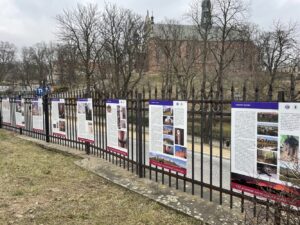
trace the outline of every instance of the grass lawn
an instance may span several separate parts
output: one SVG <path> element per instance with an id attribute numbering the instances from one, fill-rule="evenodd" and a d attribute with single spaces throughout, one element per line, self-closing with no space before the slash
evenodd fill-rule
<path id="1" fill-rule="evenodd" d="M 70 224 L 84 224 L 88 225 L 97 224 L 124 224 L 128 225 L 135 224 L 199 224 L 199 222 L 193 219 L 166 208 L 137 194 L 130 192 L 76 166 L 73 161 L 78 159 L 47 151 L 33 144 L 14 137 L 13 134 L 0 129 L 0 224 L 27 224 L 57 224 L 61 225 Z"/>

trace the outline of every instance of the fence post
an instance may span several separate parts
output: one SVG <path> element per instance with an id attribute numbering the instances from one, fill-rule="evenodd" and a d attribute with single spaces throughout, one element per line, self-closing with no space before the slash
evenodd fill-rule
<path id="1" fill-rule="evenodd" d="M 137 122 L 136 126 L 137 136 L 137 151 L 138 155 L 137 160 L 138 172 L 139 178 L 142 178 L 143 176 L 143 152 L 142 145 L 143 147 L 142 140 L 142 102 L 142 94 L 140 93 L 138 93 L 137 98 Z"/>
<path id="2" fill-rule="evenodd" d="M 49 111 L 48 98 L 48 94 L 46 94 L 43 98 L 44 109 L 45 123 L 45 130 L 46 138 L 46 142 L 50 142 L 49 131 Z"/>
<path id="3" fill-rule="evenodd" d="M 90 142 L 85 142 L 85 151 L 88 156 L 90 153 Z"/>
<path id="4" fill-rule="evenodd" d="M 1 99 L 1 104 L 0 117 L 0 130 L 2 127 L 2 101 Z"/>
<path id="5" fill-rule="evenodd" d="M 276 203 L 275 206 L 275 211 L 274 215 L 275 219 L 274 217 L 275 223 L 273 224 L 277 225 L 280 225 L 281 223 L 281 205 L 280 203 Z M 278 92 L 278 96 L 277 98 L 278 102 L 285 102 L 285 93 L 284 91 L 280 91 Z"/>
<path id="6" fill-rule="evenodd" d="M 87 155 L 90 155 L 90 144 L 91 146 L 90 142 L 86 141 L 85 142 L 85 151 Z M 92 94 L 90 90 L 89 93 L 87 89 L 85 89 L 83 95 L 84 98 L 92 98 Z M 92 107 L 93 109 L 93 106 Z"/>

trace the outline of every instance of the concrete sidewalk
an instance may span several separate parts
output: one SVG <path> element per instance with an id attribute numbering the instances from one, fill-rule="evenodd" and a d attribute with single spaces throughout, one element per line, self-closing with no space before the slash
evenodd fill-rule
<path id="1" fill-rule="evenodd" d="M 134 174 L 103 159 L 95 157 L 90 155 L 86 155 L 85 152 L 51 143 L 47 143 L 43 141 L 24 136 L 17 136 L 20 138 L 34 143 L 45 149 L 73 156 L 80 157 L 81 159 L 75 162 L 75 164 L 96 174 L 116 184 L 142 195 L 176 211 L 189 215 L 199 220 L 199 224 L 228 224 L 232 225 L 243 224 L 243 215 L 237 207 L 231 209 L 225 206 L 221 206 L 215 203 L 202 199 L 198 196 L 194 196 L 164 185 L 162 185 L 146 178 L 144 179 L 139 178 Z M 224 196 L 224 202 L 228 201 L 228 196 Z"/>

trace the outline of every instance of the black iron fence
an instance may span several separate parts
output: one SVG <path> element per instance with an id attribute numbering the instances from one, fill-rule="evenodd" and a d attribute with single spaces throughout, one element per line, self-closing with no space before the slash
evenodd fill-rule
<path id="1" fill-rule="evenodd" d="M 7 129 L 48 142 L 55 143 L 77 149 L 102 158 L 133 173 L 142 178 L 147 178 L 186 192 L 231 208 L 238 206 L 243 213 L 248 208 L 250 203 L 253 216 L 257 216 L 258 211 L 263 211 L 264 221 L 274 221 L 274 223 L 290 223 L 292 216 L 299 212 L 295 208 L 273 202 L 267 199 L 261 199 L 249 194 L 233 191 L 230 187 L 230 142 L 231 102 L 235 100 L 234 89 L 229 93 L 229 97 L 224 98 L 224 94 L 222 90 L 215 92 L 211 89 L 208 93 L 201 91 L 200 98 L 196 98 L 193 90 L 191 99 L 187 100 L 188 104 L 188 144 L 189 150 L 187 155 L 188 163 L 187 174 L 183 175 L 173 171 L 149 165 L 148 151 L 149 135 L 148 123 L 149 99 L 158 99 L 183 100 L 178 94 L 160 95 L 156 89 L 146 91 L 144 89 L 140 92 L 136 91 L 130 92 L 127 98 L 127 108 L 128 118 L 127 122 L 128 142 L 128 156 L 107 151 L 106 103 L 106 99 L 113 96 L 104 96 L 99 92 L 93 91 L 87 95 L 85 91 L 80 91 L 56 94 L 43 97 L 44 115 L 44 132 L 34 131 L 32 125 L 32 104 L 33 96 L 22 96 L 25 100 L 24 107 L 25 127 L 19 129 L 16 125 L 15 109 L 17 97 L 10 98 L 11 111 L 11 124 L 3 124 L 0 120 L 0 126 Z M 94 130 L 94 143 L 92 144 L 77 140 L 77 131 L 76 104 L 77 98 L 89 97 L 93 98 Z M 57 136 L 52 134 L 51 125 L 51 98 L 65 98 L 66 137 Z M 286 96 L 284 92 L 277 93 L 276 98 L 271 91 L 267 98 L 261 99 L 257 89 L 253 93 L 253 99 L 247 99 L 246 92 L 240 100 L 265 101 L 284 101 Z M 289 94 L 289 100 L 295 101 L 293 95 Z"/>

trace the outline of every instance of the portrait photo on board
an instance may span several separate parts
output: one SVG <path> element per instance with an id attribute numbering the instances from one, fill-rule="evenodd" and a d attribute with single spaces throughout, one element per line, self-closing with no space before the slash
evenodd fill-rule
<path id="1" fill-rule="evenodd" d="M 180 145 L 184 145 L 184 129 L 176 128 L 175 129 L 175 144 Z"/>
<path id="2" fill-rule="evenodd" d="M 16 112 L 21 113 L 22 111 L 22 105 L 21 101 L 18 101 L 16 104 Z"/>
<path id="3" fill-rule="evenodd" d="M 111 105 L 107 105 L 106 109 L 107 113 L 111 113 L 112 109 Z"/>
<path id="4" fill-rule="evenodd" d="M 65 119 L 65 104 L 63 103 L 58 103 L 59 118 L 61 119 Z"/>
<path id="5" fill-rule="evenodd" d="M 92 104 L 90 103 L 85 103 L 85 108 L 86 120 L 88 121 L 92 121 Z"/>
<path id="6" fill-rule="evenodd" d="M 282 161 L 289 162 L 295 164 L 297 164 L 299 160 L 299 136 L 287 135 L 280 135 L 280 158 Z"/>
<path id="7" fill-rule="evenodd" d="M 163 145 L 163 153 L 170 155 L 174 155 L 174 150 L 173 146 L 169 145 Z"/>
<path id="8" fill-rule="evenodd" d="M 64 132 L 65 132 L 66 128 L 65 130 L 65 121 L 59 121 L 59 131 Z"/>
<path id="9" fill-rule="evenodd" d="M 33 102 L 32 105 L 32 115 L 35 116 L 40 116 L 41 114 L 39 107 L 39 106 L 38 102 Z"/>
<path id="10" fill-rule="evenodd" d="M 118 130 L 118 146 L 122 148 L 127 148 L 127 132 L 125 131 L 120 130 L 119 132 Z"/>
<path id="11" fill-rule="evenodd" d="M 121 115 L 121 119 L 126 119 L 126 107 L 121 107 L 120 113 Z"/>
<path id="12" fill-rule="evenodd" d="M 174 123 L 173 118 L 172 116 L 171 116 L 163 116 L 163 124 L 166 125 L 173 125 L 173 121 Z"/>
<path id="13" fill-rule="evenodd" d="M 83 102 L 79 102 L 78 105 L 78 114 L 85 114 L 85 103 Z"/>

